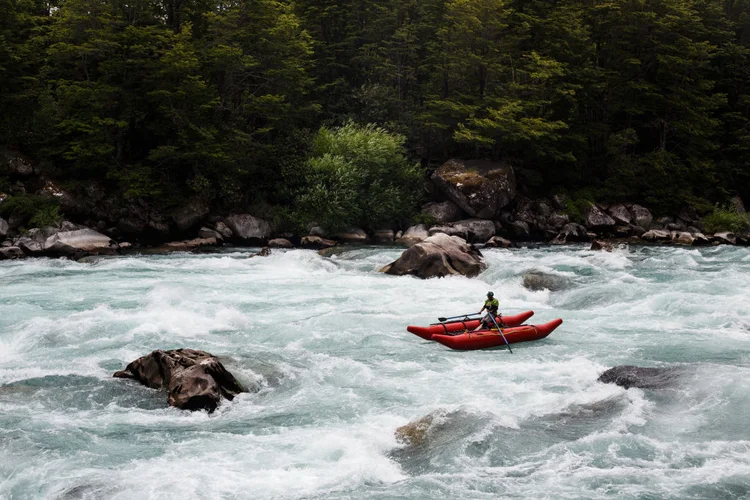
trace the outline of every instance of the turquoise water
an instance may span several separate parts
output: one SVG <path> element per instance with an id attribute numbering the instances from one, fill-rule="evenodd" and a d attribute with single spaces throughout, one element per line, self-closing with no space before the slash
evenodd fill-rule
<path id="1" fill-rule="evenodd" d="M 247 258 L 247 249 L 218 254 L 100 258 L 85 263 L 44 259 L 0 263 L 0 499 L 252 498 L 256 499 L 437 498 L 636 498 L 640 499 L 749 498 L 750 482 L 750 250 L 723 246 L 703 249 L 631 247 L 604 254 L 574 247 L 484 251 L 490 268 L 476 279 L 456 278 L 428 280 L 380 275 L 377 270 L 400 255 L 398 249 L 358 248 L 327 259 L 307 250 L 277 251 L 267 258 Z M 228 368 L 255 391 L 225 403 L 213 414 L 186 412 L 167 407 L 165 394 L 110 376 L 151 349 L 199 348 L 223 357 Z M 406 324 L 428 324 L 440 316 L 478 311 L 487 290 L 494 290 L 505 313 L 534 309 L 533 323 L 563 317 L 564 324 L 545 340 L 515 345 L 512 355 L 505 350 L 457 352 L 405 332 Z M 660 390 L 625 389 L 595 381 L 602 371 L 619 364 L 680 367 L 674 385 Z M 433 413 L 437 423 L 423 444 L 410 448 L 396 441 L 395 428 Z M 564 276 L 567 287 L 557 292 L 524 290 L 521 275 L 530 269 Z"/>

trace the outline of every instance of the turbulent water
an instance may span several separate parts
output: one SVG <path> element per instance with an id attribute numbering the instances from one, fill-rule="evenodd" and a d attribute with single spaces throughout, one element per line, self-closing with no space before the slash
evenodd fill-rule
<path id="1" fill-rule="evenodd" d="M 0 499 L 277 498 L 282 499 L 407 498 L 639 498 L 643 499 L 746 498 L 750 496 L 750 257 L 748 249 L 725 247 L 700 249 L 633 247 L 602 254 L 578 247 L 485 251 L 490 268 L 476 279 L 456 278 L 426 280 L 382 275 L 377 270 L 400 255 L 397 249 L 357 248 L 326 259 L 311 251 L 294 250 L 248 260 L 245 248 L 221 254 L 117 257 L 78 262 L 45 259 L 0 263 Z M 153 349 L 199 348 L 220 356 L 240 380 L 255 390 L 223 404 L 214 414 L 167 408 L 165 394 L 110 375 Z M 534 309 L 533 324 L 561 317 L 565 323 L 545 340 L 515 345 L 512 355 L 505 349 L 457 352 L 405 332 L 407 324 L 428 324 L 440 316 L 477 311 L 490 288 L 507 314 Z M 619 364 L 678 368 L 678 377 L 662 389 L 628 389 L 597 382 L 599 373 Z M 421 444 L 409 446 L 396 439 L 395 428 L 432 413 L 435 424 Z M 561 276 L 566 286 L 560 291 L 529 291 L 522 287 L 522 274 L 530 269 Z"/>

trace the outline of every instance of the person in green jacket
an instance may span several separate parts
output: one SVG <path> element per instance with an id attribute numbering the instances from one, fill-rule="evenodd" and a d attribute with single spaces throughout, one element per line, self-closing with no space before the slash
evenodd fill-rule
<path id="1" fill-rule="evenodd" d="M 487 299 L 478 314 L 482 314 L 483 311 L 487 310 L 487 314 L 482 318 L 478 327 L 473 331 L 490 328 L 495 325 L 493 318 L 497 316 L 499 307 L 499 303 L 497 299 L 494 298 L 494 293 L 490 290 L 487 294 Z"/>

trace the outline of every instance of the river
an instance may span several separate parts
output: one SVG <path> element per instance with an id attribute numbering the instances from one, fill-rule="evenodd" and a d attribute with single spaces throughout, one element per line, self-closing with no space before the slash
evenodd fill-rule
<path id="1" fill-rule="evenodd" d="M 89 259 L 85 262 L 45 259 L 0 262 L 0 498 L 7 499 L 235 499 L 636 498 L 640 499 L 749 498 L 750 482 L 750 251 L 733 247 L 690 248 L 634 246 L 609 253 L 571 247 L 484 251 L 489 268 L 477 278 L 420 279 L 382 275 L 377 270 L 401 254 L 397 248 L 360 247 L 326 258 L 305 250 L 275 251 L 268 257 L 247 258 L 250 249 L 233 248 L 222 253 L 149 255 Z M 154 349 L 199 348 L 222 357 L 230 371 L 255 391 L 224 403 L 212 414 L 167 408 L 165 394 L 112 376 L 113 372 Z M 563 317 L 564 323 L 546 339 L 504 349 L 458 352 L 406 333 L 407 324 L 427 325 L 442 316 L 478 311 L 488 290 L 493 290 L 503 312 L 536 311 L 529 324 Z M 597 382 L 598 375 L 614 365 L 680 368 L 680 375 L 664 389 L 628 389 Z M 438 423 L 425 442 L 412 448 L 395 439 L 395 428 L 433 413 Z M 522 274 L 533 269 L 563 277 L 566 287 L 558 291 L 529 291 L 522 286 Z"/>

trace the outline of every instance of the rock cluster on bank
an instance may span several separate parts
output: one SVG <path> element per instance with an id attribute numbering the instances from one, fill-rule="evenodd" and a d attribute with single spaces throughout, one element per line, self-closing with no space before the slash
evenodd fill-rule
<path id="1" fill-rule="evenodd" d="M 433 199 L 422 206 L 422 213 L 433 223 L 402 227 L 377 228 L 368 233 L 357 227 L 330 234 L 322 227 L 311 227 L 308 234 L 279 233 L 269 220 L 247 213 L 230 213 L 222 216 L 212 215 L 209 204 L 199 197 L 187 199 L 181 206 L 163 213 L 138 200 L 116 205 L 100 187 L 92 183 L 78 196 L 73 196 L 53 182 L 38 175 L 32 166 L 21 158 L 13 157 L 5 168 L 10 169 L 22 193 L 28 186 L 37 186 L 35 194 L 55 198 L 64 214 L 80 223 L 63 222 L 52 227 L 23 228 L 20 220 L 0 218 L 0 260 L 36 256 L 65 256 L 76 258 L 86 255 L 115 253 L 135 248 L 151 248 L 155 251 L 182 251 L 230 244 L 267 246 L 271 248 L 306 248 L 323 250 L 342 243 L 397 244 L 409 248 L 439 233 L 457 237 L 470 244 L 488 247 L 505 247 L 533 242 L 544 242 L 558 245 L 593 241 L 592 247 L 607 250 L 612 248 L 606 241 L 620 240 L 636 243 L 685 245 L 690 246 L 726 244 L 750 245 L 750 234 L 734 234 L 730 232 L 706 233 L 696 213 L 684 209 L 680 214 L 656 217 L 645 207 L 635 204 L 585 204 L 574 207 L 564 196 L 532 199 L 524 195 L 512 166 L 497 162 L 449 160 L 433 173 L 429 182 Z M 0 192 L 0 206 L 8 196 Z M 741 199 L 735 204 L 743 210 Z"/>

